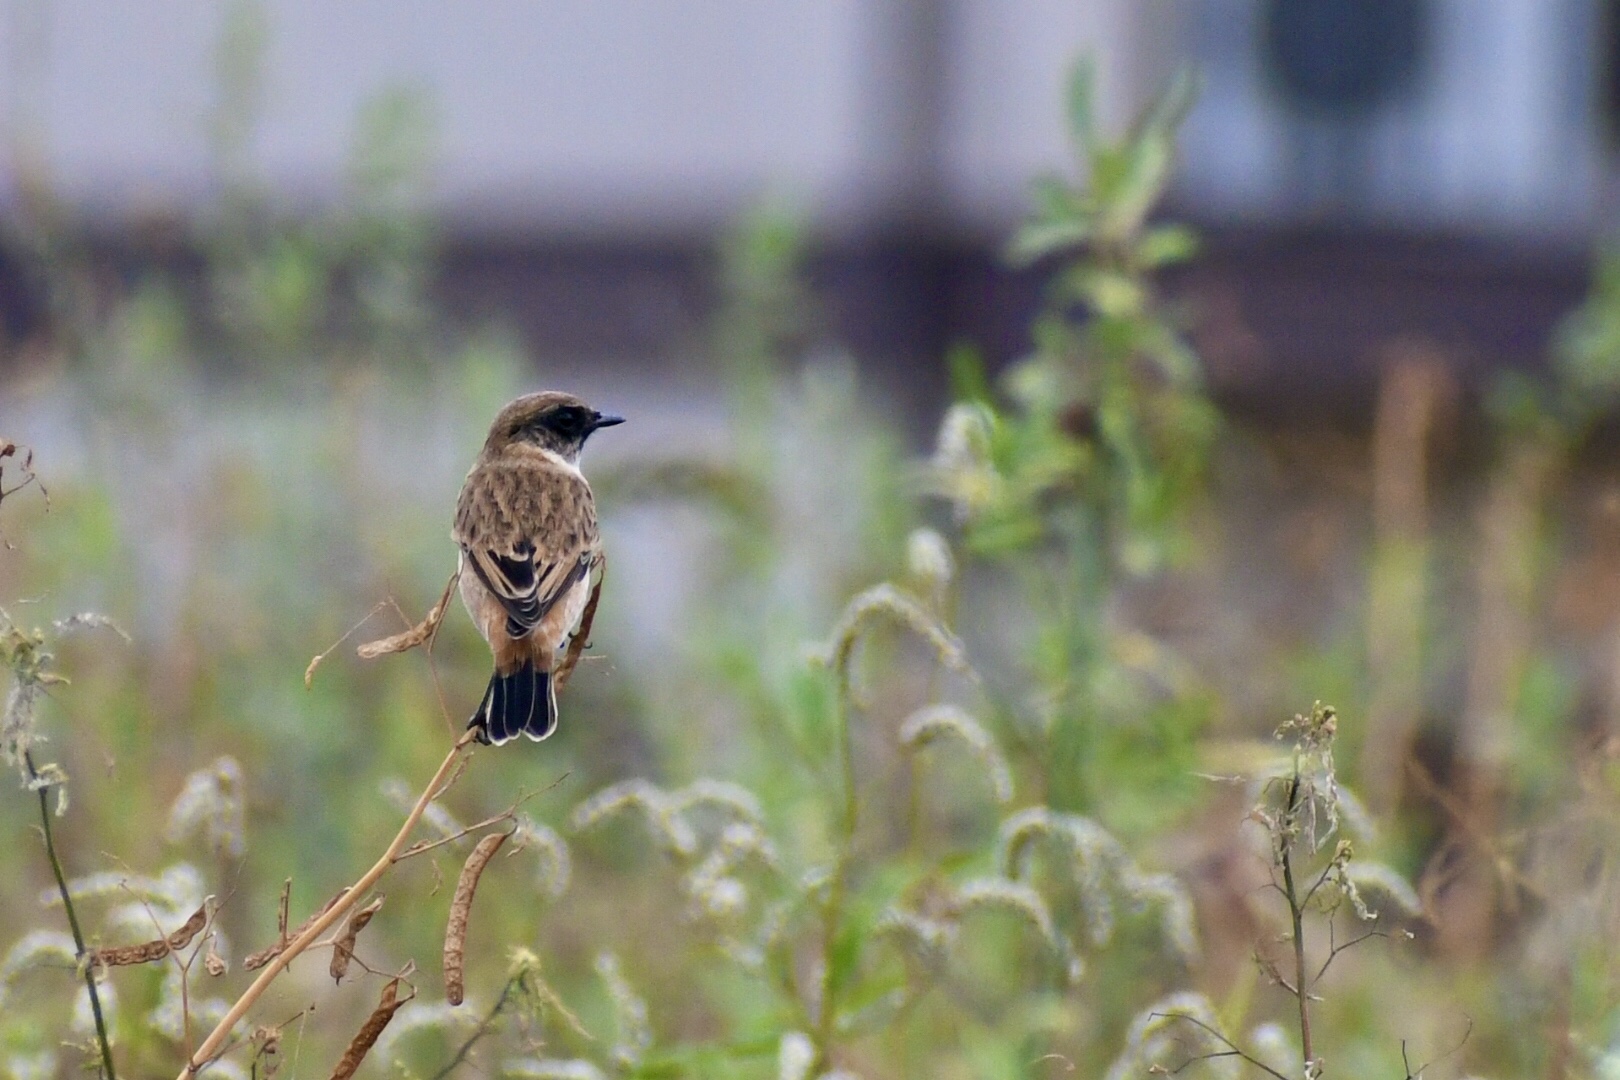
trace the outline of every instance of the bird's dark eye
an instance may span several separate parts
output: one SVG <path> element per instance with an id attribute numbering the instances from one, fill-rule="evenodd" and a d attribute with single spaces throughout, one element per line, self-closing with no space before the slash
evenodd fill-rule
<path id="1" fill-rule="evenodd" d="M 589 422 L 589 418 L 585 410 L 574 406 L 563 406 L 554 410 L 545 417 L 544 423 L 547 428 L 566 438 L 578 437 L 586 432 Z"/>

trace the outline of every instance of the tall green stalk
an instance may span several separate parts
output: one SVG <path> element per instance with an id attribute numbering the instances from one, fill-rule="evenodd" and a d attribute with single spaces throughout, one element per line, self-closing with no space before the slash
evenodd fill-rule
<path id="1" fill-rule="evenodd" d="M 103 1074 L 106 1080 L 117 1080 L 111 1052 L 109 1037 L 93 969 L 81 927 L 61 862 L 56 850 L 48 803 L 49 785 L 40 784 L 40 777 L 30 753 L 25 750 L 23 757 L 32 785 L 36 787 L 43 836 L 46 850 L 66 913 L 75 946 L 75 955 L 83 976 L 94 1021 L 100 1051 Z"/>

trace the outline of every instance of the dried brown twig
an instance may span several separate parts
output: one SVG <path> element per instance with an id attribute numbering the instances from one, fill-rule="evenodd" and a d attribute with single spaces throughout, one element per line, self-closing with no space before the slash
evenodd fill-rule
<path id="1" fill-rule="evenodd" d="M 290 901 L 292 885 L 292 877 L 284 879 L 284 884 L 279 898 L 278 915 L 278 948 L 284 948 L 288 938 L 287 932 L 289 923 Z M 270 959 L 267 955 L 266 960 Z"/>
<path id="2" fill-rule="evenodd" d="M 476 730 L 468 730 L 454 744 L 406 818 L 401 828 L 376 863 L 298 935 L 294 936 L 234 1004 L 188 1061 L 179 1075 L 179 1080 L 191 1080 L 218 1052 L 234 1027 L 291 961 L 308 948 L 352 908 L 358 899 L 369 891 L 398 860 L 409 836 L 420 820 L 428 805 L 443 792 L 447 780 L 474 739 Z M 371 1047 L 367 1043 L 360 1056 Z"/>
<path id="3" fill-rule="evenodd" d="M 1256 1058 L 1235 1044 L 1214 1026 L 1188 1013 L 1182 1012 L 1153 1012 L 1149 1017 L 1185 1021 L 1194 1025 L 1219 1042 L 1228 1049 L 1194 1055 L 1174 1069 L 1164 1069 L 1156 1067 L 1152 1070 L 1167 1075 L 1176 1075 L 1193 1064 L 1223 1058 L 1236 1058 L 1280 1080 L 1291 1080 L 1287 1076 Z"/>
<path id="4" fill-rule="evenodd" d="M 454 832 L 436 839 L 419 841 L 399 853 L 395 861 L 400 862 L 450 844 L 503 823 L 517 823 L 519 810 L 530 800 L 559 786 L 570 774 L 565 772 L 545 787 L 523 794 L 503 811 L 461 828 Z M 521 848 L 508 854 L 516 854 Z"/>
<path id="5" fill-rule="evenodd" d="M 1401 1041 L 1401 1055 L 1405 1073 L 1404 1080 L 1419 1080 L 1430 1067 L 1460 1052 L 1469 1041 L 1473 1032 L 1474 1024 L 1472 1017 L 1465 1017 L 1466 1025 L 1463 1034 L 1451 1049 L 1417 1067 L 1415 1072 L 1409 1061 L 1406 1039 Z"/>
<path id="6" fill-rule="evenodd" d="M 283 890 L 278 921 L 278 942 L 246 957 L 243 962 L 244 970 L 257 970 L 278 957 L 288 946 L 290 942 L 303 936 L 316 921 L 328 912 L 352 890 L 348 886 L 341 889 L 319 909 L 313 913 L 302 923 L 289 933 L 287 929 L 288 917 L 287 912 L 290 895 L 291 879 L 288 879 Z"/>
<path id="7" fill-rule="evenodd" d="M 313 679 L 317 669 L 331 654 L 379 612 L 390 606 L 392 600 L 386 599 L 379 602 L 360 619 L 355 622 L 341 637 L 325 650 L 313 657 L 306 668 L 304 679 L 306 690 L 312 688 Z"/>
<path id="8" fill-rule="evenodd" d="M 33 469 L 33 449 L 4 438 L 0 438 L 0 501 L 30 486 L 37 487 L 49 508 L 49 495 L 43 483 Z M 4 461 L 9 458 L 13 460 L 23 477 L 8 489 L 4 483 Z"/>
<path id="9" fill-rule="evenodd" d="M 192 1053 L 190 997 L 190 970 L 201 952 L 202 940 L 188 958 L 183 952 L 201 933 L 206 941 L 213 933 L 213 921 L 217 907 L 214 896 L 205 897 L 200 906 L 176 932 L 165 935 L 161 922 L 144 897 L 136 896 L 159 937 L 155 940 L 130 948 L 131 963 L 138 963 L 173 958 L 179 973 L 178 985 L 181 1013 L 181 1032 L 187 1057 Z M 111 966 L 117 966 L 110 957 L 103 960 Z M 131 891 L 125 882 L 121 887 L 126 891 Z"/>
<path id="10" fill-rule="evenodd" d="M 222 1050 L 234 1028 L 277 976 L 351 910 L 394 864 L 449 840 L 422 842 L 406 848 L 407 840 L 431 802 L 457 780 L 464 753 L 476 737 L 476 729 L 468 729 L 457 739 L 381 857 L 357 882 L 343 890 L 290 935 L 286 932 L 285 893 L 276 944 L 250 956 L 243 965 L 250 969 L 264 964 L 264 969 L 187 1061 L 178 1080 L 190 1080 Z M 459 568 L 449 579 L 439 599 L 420 623 L 401 633 L 359 646 L 357 652 L 365 660 L 425 645 L 430 649 L 460 576 Z M 397 979 L 384 991 L 384 1000 L 351 1045 L 333 1077 L 350 1076 L 402 1002 L 389 1000 L 397 993 Z M 452 923 L 460 910 L 464 937 L 466 912 L 478 875 L 467 876 L 477 861 L 479 871 L 510 833 L 485 838 L 470 857 L 452 909 Z M 565 682 L 586 646 L 600 591 L 599 578 L 556 677 L 559 688 Z M 352 958 L 352 940 L 346 932 L 334 942 L 333 974 L 348 967 L 338 959 L 346 953 Z M 313 658 L 305 674 L 307 686 L 320 662 L 362 624 L 364 618 L 327 651 Z M 519 800 L 511 809 L 491 819 L 489 823 L 514 819 Z M 364 923 L 358 913 L 349 926 L 356 935 Z M 461 887 L 469 887 L 464 903 Z"/>
<path id="11" fill-rule="evenodd" d="M 1307 976 L 1303 920 L 1308 897 L 1301 899 L 1296 885 L 1293 862 L 1294 836 L 1282 836 L 1278 844 L 1278 860 L 1283 876 L 1285 897 L 1289 908 L 1295 975 L 1294 986 L 1288 987 L 1297 999 L 1302 1052 L 1306 1077 L 1311 1077 L 1313 1067 L 1319 1068 L 1314 1051 L 1309 1004 L 1311 996 Z M 1285 820 L 1296 819 L 1301 809 L 1301 778 L 1297 766 L 1288 783 L 1285 805 Z"/>
<path id="12" fill-rule="evenodd" d="M 570 641 L 564 659 L 553 676 L 554 685 L 559 691 L 564 687 L 579 661 L 584 650 L 589 647 L 589 640 L 605 576 L 606 555 L 599 555 L 596 563 L 598 574 L 577 628 Z"/>

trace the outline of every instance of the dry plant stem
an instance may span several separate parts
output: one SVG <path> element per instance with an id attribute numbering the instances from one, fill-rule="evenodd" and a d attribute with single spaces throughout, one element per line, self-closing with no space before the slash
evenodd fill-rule
<path id="1" fill-rule="evenodd" d="M 306 690 L 311 689 L 315 672 L 325 659 L 376 614 L 388 606 L 390 601 L 385 599 L 377 604 L 326 650 L 313 657 L 305 671 L 304 680 Z"/>
<path id="2" fill-rule="evenodd" d="M 553 677 L 555 688 L 560 691 L 566 684 L 578 663 L 584 650 L 588 645 L 605 575 L 606 555 L 600 555 L 597 561 L 599 573 L 577 627 L 571 638 L 564 658 Z"/>
<path id="3" fill-rule="evenodd" d="M 427 807 L 443 788 L 446 780 L 475 736 L 477 730 L 469 729 L 454 745 L 424 790 L 398 832 L 377 862 L 335 903 L 273 959 L 231 1008 L 188 1061 L 177 1080 L 189 1080 L 208 1062 L 229 1036 L 231 1031 L 280 973 L 344 915 L 395 863 L 408 837 L 420 820 Z"/>
<path id="4" fill-rule="evenodd" d="M 520 977 L 514 977 L 506 982 L 497 1000 L 473 1033 L 461 1045 L 449 1061 L 432 1076 L 431 1080 L 445 1080 L 456 1069 L 465 1062 L 475 1045 L 492 1030 L 494 1024 L 504 1010 L 521 981 Z"/>
<path id="5" fill-rule="evenodd" d="M 1333 917 L 1330 913 L 1328 920 L 1329 942 L 1329 952 L 1312 980 L 1312 984 L 1319 984 L 1338 955 L 1368 940 L 1375 938 L 1388 938 L 1389 934 L 1378 930 L 1367 931 L 1342 944 L 1336 944 Z"/>
<path id="6" fill-rule="evenodd" d="M 1310 1021 L 1303 920 L 1305 904 L 1299 897 L 1294 879 L 1292 853 L 1295 836 L 1285 835 L 1281 846 L 1280 861 L 1284 879 L 1284 889 L 1290 911 L 1296 976 L 1293 990 L 1298 1002 L 1302 1054 L 1307 1076 L 1315 1059 Z M 1292 823 L 1297 813 L 1300 790 L 1300 777 L 1296 771 L 1290 782 L 1285 821 Z"/>
<path id="7" fill-rule="evenodd" d="M 529 797 L 525 796 L 522 800 L 507 810 L 465 827 L 450 835 L 434 840 L 422 840 L 400 852 L 395 861 L 398 862 L 459 841 L 467 837 L 500 823 L 514 821 L 518 807 Z"/>
<path id="8" fill-rule="evenodd" d="M 284 892 L 282 908 L 278 918 L 278 938 L 276 943 L 244 958 L 242 966 L 245 971 L 256 971 L 269 963 L 285 949 L 289 941 L 287 909 L 288 894 Z M 329 909 L 347 894 L 348 886 L 341 889 L 324 905 L 314 911 L 300 924 L 290 932 L 293 937 L 300 935 L 317 919 L 326 914 Z"/>
<path id="9" fill-rule="evenodd" d="M 76 957 L 83 968 L 83 974 L 98 1040 L 102 1067 L 106 1080 L 116 1080 L 107 1029 L 92 964 L 86 962 L 88 953 L 81 927 L 60 860 L 56 852 L 48 804 L 48 787 L 38 787 L 37 794 L 45 847 L 66 913 L 75 946 Z M 39 777 L 30 753 L 24 751 L 24 761 L 31 780 L 38 782 Z"/>
<path id="10" fill-rule="evenodd" d="M 1227 1047 L 1227 1050 L 1194 1056 L 1175 1069 L 1168 1071 L 1170 1075 L 1176 1075 L 1189 1066 L 1200 1062 L 1227 1057 L 1235 1057 L 1279 1080 L 1291 1080 L 1287 1076 L 1244 1051 L 1218 1030 L 1195 1016 L 1185 1013 L 1152 1013 L 1151 1017 L 1183 1020 L 1193 1024 Z"/>

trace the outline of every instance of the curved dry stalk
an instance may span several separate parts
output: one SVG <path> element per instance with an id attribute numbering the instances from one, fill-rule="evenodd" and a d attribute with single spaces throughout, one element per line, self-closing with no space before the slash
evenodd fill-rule
<path id="1" fill-rule="evenodd" d="M 508 979 L 494 1005 L 479 1023 L 475 1031 L 464 1041 L 450 1060 L 435 1073 L 431 1080 L 444 1080 L 464 1062 L 478 1041 L 490 1033 L 501 1014 L 507 1007 L 515 991 L 521 987 L 524 976 L 520 974 Z"/>
<path id="2" fill-rule="evenodd" d="M 1184 1012 L 1153 1012 L 1149 1017 L 1170 1020 L 1183 1020 L 1193 1024 L 1227 1047 L 1227 1050 L 1195 1055 L 1175 1069 L 1166 1070 L 1169 1075 L 1176 1075 L 1192 1064 L 1224 1057 L 1235 1057 L 1279 1080 L 1291 1080 L 1287 1076 L 1249 1054 L 1216 1028 L 1197 1017 Z"/>
<path id="3" fill-rule="evenodd" d="M 189 1059 L 177 1080 L 191 1080 L 220 1048 L 236 1025 L 275 979 L 295 959 L 350 910 L 358 899 L 372 888 L 395 863 L 408 838 L 430 803 L 441 793 L 446 781 L 475 736 L 477 729 L 469 729 L 455 743 L 424 790 L 398 832 L 377 862 L 322 915 L 286 946 L 239 998 Z"/>
<path id="4" fill-rule="evenodd" d="M 387 608 L 392 601 L 387 599 L 379 602 L 336 641 L 324 651 L 315 655 L 306 668 L 304 675 L 305 690 L 311 689 L 317 668 L 339 647 L 379 612 Z"/>
<path id="5" fill-rule="evenodd" d="M 517 821 L 518 812 L 528 801 L 555 788 L 563 782 L 571 773 L 565 772 L 547 786 L 522 795 L 505 810 L 462 828 L 451 834 L 432 840 L 419 841 L 399 853 L 395 861 L 401 862 L 407 859 L 456 842 L 501 823 Z"/>
<path id="6" fill-rule="evenodd" d="M 602 553 L 597 559 L 598 576 L 593 586 L 577 627 L 571 637 L 564 658 L 553 677 L 556 689 L 561 690 L 566 684 L 578 663 L 585 648 L 589 647 L 589 640 L 605 576 L 606 556 Z"/>
<path id="7" fill-rule="evenodd" d="M 1463 1034 L 1459 1040 L 1451 1049 L 1419 1066 L 1415 1072 L 1411 1066 L 1408 1057 L 1406 1040 L 1402 1039 L 1401 1048 L 1402 1059 L 1406 1074 L 1404 1080 L 1417 1080 L 1422 1077 L 1425 1071 L 1432 1066 L 1459 1052 L 1469 1042 L 1474 1026 L 1473 1018 L 1465 1016 L 1466 1026 Z"/>

